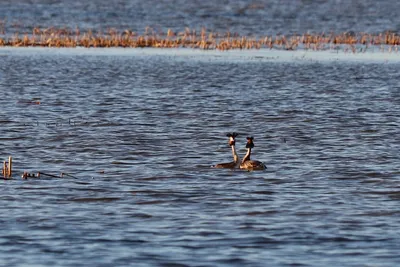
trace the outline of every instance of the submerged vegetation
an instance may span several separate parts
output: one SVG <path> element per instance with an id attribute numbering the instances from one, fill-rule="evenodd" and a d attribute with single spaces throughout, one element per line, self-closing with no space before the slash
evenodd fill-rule
<path id="1" fill-rule="evenodd" d="M 235 33 L 217 33 L 208 31 L 204 28 L 199 31 L 187 28 L 181 32 L 173 32 L 170 28 L 166 32 L 156 31 L 148 27 L 142 34 L 137 33 L 130 30 L 120 31 L 113 29 L 109 29 L 105 32 L 89 30 L 85 32 L 81 32 L 79 28 L 74 29 L 64 28 L 56 28 L 52 27 L 47 29 L 33 28 L 32 33 L 21 33 L 6 34 L 3 27 L 0 31 L 0 46 L 23 47 L 106 47 L 141 48 L 147 47 L 156 48 L 191 48 L 207 50 L 256 49 L 266 48 L 269 49 L 292 50 L 300 49 L 315 50 L 341 49 L 352 52 L 363 52 L 370 48 L 377 48 L 383 51 L 393 51 L 397 52 L 400 44 L 400 36 L 392 32 L 387 32 L 378 34 L 358 33 L 349 32 L 337 34 L 333 33 L 280 35 L 271 36 L 251 37 L 241 36 Z"/>

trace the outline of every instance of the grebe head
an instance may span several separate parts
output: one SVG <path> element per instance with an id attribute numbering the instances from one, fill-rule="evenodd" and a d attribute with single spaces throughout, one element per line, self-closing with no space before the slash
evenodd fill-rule
<path id="1" fill-rule="evenodd" d="M 254 148 L 254 146 L 253 139 L 255 138 L 251 137 L 247 137 L 246 149 L 247 148 Z"/>
<path id="2" fill-rule="evenodd" d="M 227 137 L 229 137 L 229 141 L 228 142 L 229 146 L 234 146 L 235 144 L 235 139 L 238 135 L 238 133 L 234 132 L 233 133 L 229 133 L 228 132 Z"/>

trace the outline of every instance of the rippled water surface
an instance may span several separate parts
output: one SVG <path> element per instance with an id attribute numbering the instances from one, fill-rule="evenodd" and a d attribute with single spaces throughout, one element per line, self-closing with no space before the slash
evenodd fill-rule
<path id="1" fill-rule="evenodd" d="M 0 160 L 13 156 L 14 175 L 11 180 L 0 180 L 0 266 L 325 266 L 396 266 L 400 264 L 400 154 L 400 121 L 399 54 L 378 52 L 351 54 L 326 52 L 250 51 L 194 51 L 190 50 L 56 49 L 0 49 Z M 399 29 L 398 13 L 400 2 L 394 1 L 211 1 L 91 1 L 16 0 L 0 2 L 0 34 L 30 33 L 33 27 L 61 27 L 103 29 L 110 27 L 143 31 L 147 25 L 156 30 L 182 31 L 186 27 L 222 32 L 229 31 L 243 35 L 337 32 L 349 31 L 374 33 Z M 209 168 L 213 164 L 230 161 L 232 157 L 225 133 L 234 131 L 241 133 L 236 143 L 240 157 L 245 154 L 246 136 L 254 136 L 255 146 L 252 157 L 265 163 L 268 170 L 251 172 Z M 43 173 L 41 178 L 20 179 L 23 171 Z"/>
<path id="2" fill-rule="evenodd" d="M 76 1 L 64 0 L 9 0 L 0 2 L 0 19 L 5 23 L 6 33 L 25 32 L 31 33 L 33 27 L 67 27 L 85 29 L 105 30 L 111 27 L 121 30 L 130 29 L 136 32 L 143 32 L 148 26 L 157 32 L 170 28 L 175 31 L 182 31 L 187 27 L 198 29 L 204 27 L 211 31 L 222 32 L 229 31 L 243 35 L 260 35 L 304 33 L 311 32 L 315 33 L 330 32 L 360 32 L 375 33 L 389 30 L 399 32 L 400 28 L 400 23 L 398 19 L 399 1 L 389 0 L 286 0 L 261 0 L 257 1 L 235 0 L 196 0 L 192 1 L 178 0 L 163 1 L 153 0 L 146 1 L 134 0 L 119 0 L 115 1 L 99 0 Z M 0 33 L 2 28 L 0 24 Z"/>
<path id="3" fill-rule="evenodd" d="M 129 53 L 125 56 L 111 53 L 54 53 L 11 50 L 1 56 L 0 68 L 1 108 L 0 112 L 1 140 L 0 153 L 4 160 L 9 155 L 14 156 L 14 179 L 2 181 L 1 194 L 0 264 L 5 265 L 77 266 L 84 263 L 99 266 L 266 266 L 393 266 L 399 263 L 400 185 L 399 152 L 399 64 L 340 61 L 319 61 L 233 60 L 205 54 L 189 57 L 173 53 L 155 54 Z M 251 172 L 209 168 L 216 163 L 230 161 L 231 155 L 225 134 L 228 130 L 241 133 L 237 141 L 239 155 L 244 156 L 245 136 L 252 135 L 255 139 L 254 159 L 263 161 L 268 167 L 267 171 Z M 71 176 L 21 180 L 22 171 L 59 175 L 62 171 Z"/>

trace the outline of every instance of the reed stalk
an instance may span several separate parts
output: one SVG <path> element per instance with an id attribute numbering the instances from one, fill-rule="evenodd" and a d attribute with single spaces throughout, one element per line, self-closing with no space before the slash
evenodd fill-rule
<path id="1" fill-rule="evenodd" d="M 12 157 L 10 156 L 9 155 L 8 162 L 6 161 L 3 162 L 2 173 L 4 179 L 11 178 L 12 174 Z"/>
<path id="2" fill-rule="evenodd" d="M 116 29 L 109 29 L 104 33 L 91 30 L 81 31 L 78 27 L 74 29 L 53 27 L 42 29 L 38 27 L 34 27 L 31 34 L 26 33 L 21 36 L 18 32 L 8 36 L 4 36 L 0 38 L 0 46 L 25 47 L 31 46 L 52 47 L 100 47 L 104 48 L 111 47 L 136 48 L 152 47 L 153 48 L 189 48 L 207 50 L 212 49 L 223 50 L 221 51 L 236 49 L 260 49 L 262 48 L 284 50 L 308 49 L 313 50 L 325 50 L 341 48 L 348 51 L 364 51 L 368 48 L 374 46 L 390 52 L 397 51 L 400 44 L 400 36 L 392 32 L 388 32 L 376 34 L 360 33 L 356 34 L 342 33 L 337 34 L 333 33 L 308 34 L 303 34 L 267 36 L 259 38 L 241 36 L 236 33 L 227 32 L 222 34 L 208 31 L 203 27 L 199 32 L 195 29 L 186 28 L 181 32 L 175 32 L 168 28 L 165 34 L 160 29 L 156 32 L 153 28 L 147 27 L 142 35 L 136 33 L 129 29 L 120 32 Z M 5 23 L 0 21 L 0 33 L 5 31 Z"/>

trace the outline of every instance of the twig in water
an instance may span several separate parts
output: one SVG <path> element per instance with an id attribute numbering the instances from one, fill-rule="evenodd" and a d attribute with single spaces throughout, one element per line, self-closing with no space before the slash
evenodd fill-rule
<path id="1" fill-rule="evenodd" d="M 78 177 L 65 173 L 62 172 L 61 175 L 61 177 L 66 176 L 76 179 L 78 179 Z"/>
<path id="2" fill-rule="evenodd" d="M 21 177 L 24 179 L 31 178 L 38 178 L 40 177 L 40 173 L 38 172 L 37 174 L 31 173 L 29 173 L 25 171 L 22 175 Z"/>
<path id="3" fill-rule="evenodd" d="M 39 174 L 38 178 L 41 174 L 42 175 L 55 178 L 60 178 L 60 176 L 49 174 L 41 172 L 38 172 L 38 176 Z"/>

